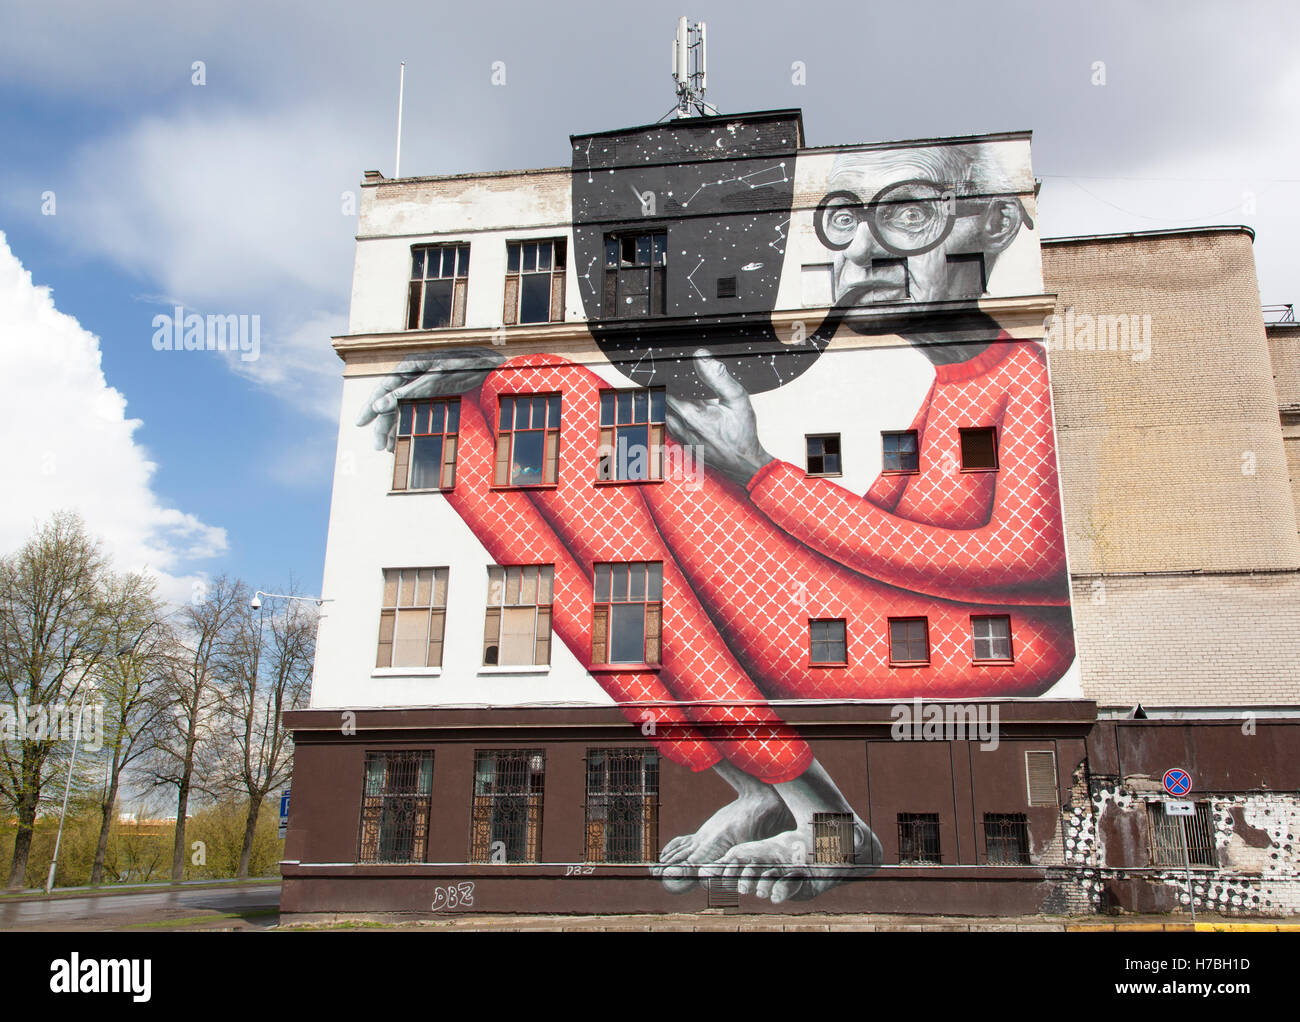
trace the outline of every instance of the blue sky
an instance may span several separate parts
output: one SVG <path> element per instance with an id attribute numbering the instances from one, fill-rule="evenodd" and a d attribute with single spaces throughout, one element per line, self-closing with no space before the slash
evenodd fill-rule
<path id="1" fill-rule="evenodd" d="M 678 13 L 709 21 L 711 99 L 723 112 L 802 106 L 810 145 L 1032 128 L 1043 232 L 1049 236 L 1218 223 L 1252 224 L 1264 302 L 1300 298 L 1293 241 L 1300 226 L 1300 150 L 1294 129 L 1300 85 L 1295 4 L 1128 3 L 816 4 L 710 3 L 658 11 L 596 3 L 529 9 L 428 3 L 352 5 L 233 4 L 202 11 L 146 0 L 107 5 L 53 1 L 7 9 L 0 44 L 0 225 L 13 258 L 0 286 L 0 444 L 17 483 L 0 514 L 0 546 L 8 550 L 53 506 L 78 506 L 127 567 L 150 564 L 178 595 L 193 578 L 230 571 L 265 589 L 295 577 L 304 591 L 318 592 L 328 519 L 340 366 L 328 338 L 345 330 L 355 222 L 341 207 L 368 167 L 392 173 L 398 61 L 408 61 L 404 172 L 422 174 L 565 164 L 568 134 L 655 121 L 673 105 L 667 49 Z M 203 313 L 260 315 L 263 357 L 244 365 L 212 352 L 155 352 L 151 318 L 176 303 Z M 14 259 L 75 325 L 35 308 Z M 491 84 L 492 62 L 505 61 L 506 85 Z M 193 85 L 193 61 L 204 61 L 205 85 Z M 56 214 L 42 215 L 43 193 L 54 192 Z M 794 61 L 803 62 L 806 85 L 792 83 Z"/>

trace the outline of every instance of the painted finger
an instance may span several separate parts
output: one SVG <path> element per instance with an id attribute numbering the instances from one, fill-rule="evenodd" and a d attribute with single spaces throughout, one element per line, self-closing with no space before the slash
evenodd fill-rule
<path id="1" fill-rule="evenodd" d="M 723 401 L 748 400 L 748 393 L 744 388 L 730 373 L 722 363 L 715 358 L 705 349 L 699 349 L 694 353 L 697 374 L 709 388 L 713 390 Z"/>

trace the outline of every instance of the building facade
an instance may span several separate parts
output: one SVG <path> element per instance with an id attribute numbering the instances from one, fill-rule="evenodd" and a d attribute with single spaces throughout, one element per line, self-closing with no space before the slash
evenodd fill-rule
<path id="1" fill-rule="evenodd" d="M 1170 856 L 1188 846 L 1206 905 L 1229 885 L 1240 910 L 1285 912 L 1300 780 L 1284 749 L 1295 738 L 1298 534 L 1283 433 L 1289 383 L 1273 374 L 1246 234 L 1239 231 L 1041 243 L 1028 133 L 824 147 L 806 146 L 799 111 L 762 111 L 571 137 L 571 167 L 390 181 L 370 172 L 363 186 L 349 332 L 335 341 L 345 380 L 311 708 L 287 714 L 297 746 L 282 903 L 284 912 L 678 911 L 737 904 L 748 910 L 1028 912 L 1175 906 L 1182 890 Z M 1165 815 L 1156 791 L 1163 768 L 1182 764 L 1214 792 L 1187 825 Z"/>

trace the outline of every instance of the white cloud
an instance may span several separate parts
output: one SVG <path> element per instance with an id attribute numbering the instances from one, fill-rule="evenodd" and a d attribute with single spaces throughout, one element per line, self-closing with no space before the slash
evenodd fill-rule
<path id="1" fill-rule="evenodd" d="M 227 549 L 226 531 L 179 509 L 164 506 L 150 487 L 156 466 L 133 436 L 141 420 L 127 418 L 125 395 L 109 386 L 102 371 L 99 339 L 54 306 L 49 288 L 36 286 L 0 232 L 0 402 L 6 413 L 0 420 L 0 450 L 6 451 L 6 499 L 0 502 L 0 550 L 8 552 L 21 545 L 38 522 L 60 508 L 78 511 L 113 556 L 119 570 L 149 570 L 159 577 L 163 595 L 176 600 L 189 596 L 191 561 L 217 556 Z"/>

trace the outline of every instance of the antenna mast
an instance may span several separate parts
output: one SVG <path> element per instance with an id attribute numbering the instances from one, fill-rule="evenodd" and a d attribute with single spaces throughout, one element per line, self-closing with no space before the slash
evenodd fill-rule
<path id="1" fill-rule="evenodd" d="M 396 152 L 395 159 L 394 178 L 400 178 L 401 139 L 402 131 L 404 87 L 405 63 L 403 60 L 400 65 L 399 88 L 399 99 L 397 125 Z"/>
<path id="2" fill-rule="evenodd" d="M 679 118 L 703 115 L 715 115 L 719 112 L 703 98 L 707 85 L 706 58 L 706 27 L 704 22 L 691 22 L 684 16 L 679 19 L 672 50 L 672 75 L 676 85 L 677 97 L 676 113 Z"/>

